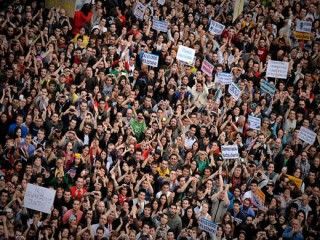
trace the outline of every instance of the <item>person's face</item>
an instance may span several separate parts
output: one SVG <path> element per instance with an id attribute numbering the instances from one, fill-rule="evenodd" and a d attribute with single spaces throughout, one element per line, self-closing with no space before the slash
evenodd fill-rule
<path id="1" fill-rule="evenodd" d="M 144 192 L 140 192 L 138 196 L 138 197 L 140 201 L 144 201 L 145 199 L 145 193 Z"/>
<path id="2" fill-rule="evenodd" d="M 98 229 L 96 233 L 96 235 L 98 239 L 102 239 L 104 235 L 104 233 L 102 229 Z"/>
<path id="3" fill-rule="evenodd" d="M 73 210 L 78 211 L 80 208 L 80 202 L 78 201 L 74 201 L 73 206 Z"/>
<path id="4" fill-rule="evenodd" d="M 82 178 L 78 178 L 80 179 L 77 179 L 76 185 L 78 189 L 82 188 L 84 184 L 84 180 Z"/>
<path id="5" fill-rule="evenodd" d="M 173 205 L 170 207 L 170 211 L 173 215 L 177 214 L 177 206 Z"/>
<path id="6" fill-rule="evenodd" d="M 257 184 L 256 183 L 252 183 L 251 186 L 251 191 L 254 192 L 257 190 Z"/>

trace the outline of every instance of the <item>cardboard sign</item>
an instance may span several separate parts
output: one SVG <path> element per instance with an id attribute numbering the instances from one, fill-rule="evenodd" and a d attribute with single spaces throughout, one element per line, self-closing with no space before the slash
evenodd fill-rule
<path id="1" fill-rule="evenodd" d="M 230 93 L 232 97 L 237 101 L 241 95 L 241 91 L 237 85 L 236 84 L 232 82 L 229 86 L 228 89 L 229 95 Z"/>
<path id="2" fill-rule="evenodd" d="M 221 35 L 224 29 L 225 29 L 225 25 L 222 24 L 218 22 L 212 20 L 210 21 L 209 32 L 210 32 L 217 35 Z"/>
<path id="3" fill-rule="evenodd" d="M 142 20 L 143 20 L 145 9 L 146 11 L 146 6 L 139 2 L 137 2 L 134 10 L 134 14 L 137 19 Z"/>
<path id="4" fill-rule="evenodd" d="M 49 214 L 51 213 L 51 208 L 52 208 L 55 197 L 56 191 L 52 189 L 42 187 L 32 184 L 28 184 L 27 187 L 24 199 L 24 207 L 31 209 Z"/>
<path id="5" fill-rule="evenodd" d="M 163 5 L 165 4 L 165 0 L 158 0 L 158 2 L 157 0 L 158 4 Z"/>
<path id="6" fill-rule="evenodd" d="M 301 188 L 302 183 L 302 179 L 300 179 L 296 177 L 289 175 L 287 175 L 288 179 L 294 182 L 295 184 L 298 188 Z"/>
<path id="7" fill-rule="evenodd" d="M 155 20 L 154 18 L 152 28 L 153 29 L 157 31 L 163 32 L 167 32 L 168 30 L 168 23 L 164 21 Z"/>
<path id="8" fill-rule="evenodd" d="M 249 128 L 251 129 L 260 130 L 261 128 L 261 118 L 259 118 L 249 115 L 248 118 Z"/>
<path id="9" fill-rule="evenodd" d="M 278 78 L 282 79 L 286 79 L 287 77 L 288 72 L 289 64 L 288 62 L 280 61 L 269 60 L 268 63 L 266 74 L 266 77 Z"/>
<path id="10" fill-rule="evenodd" d="M 216 74 L 215 78 L 217 82 L 225 85 L 231 84 L 233 81 L 233 75 L 230 73 L 223 72 L 221 73 Z"/>
<path id="11" fill-rule="evenodd" d="M 309 41 L 311 38 L 311 33 L 301 32 L 294 31 L 293 34 L 297 40 L 304 40 Z"/>
<path id="12" fill-rule="evenodd" d="M 159 56 L 157 55 L 146 53 L 143 54 L 142 62 L 147 65 L 153 67 L 158 67 Z"/>
<path id="13" fill-rule="evenodd" d="M 239 16 L 240 16 L 243 11 L 244 4 L 244 0 L 235 0 L 234 7 L 233 15 L 233 19 L 232 22 L 234 22 L 238 17 Z"/>
<path id="14" fill-rule="evenodd" d="M 262 80 L 260 84 L 260 90 L 263 92 L 270 94 L 272 97 L 275 94 L 276 90 L 275 86 L 267 81 L 266 80 Z"/>
<path id="15" fill-rule="evenodd" d="M 299 131 L 298 138 L 307 143 L 311 145 L 315 142 L 317 135 L 315 132 L 309 129 L 302 126 Z"/>
<path id="16" fill-rule="evenodd" d="M 237 145 L 223 145 L 222 147 L 221 145 L 221 150 L 223 159 L 235 159 L 239 158 L 239 154 L 238 147 Z"/>
<path id="17" fill-rule="evenodd" d="M 212 74 L 214 67 L 212 64 L 205 59 L 204 59 L 202 63 L 201 70 L 203 72 L 207 75 L 210 76 L 212 76 Z"/>
<path id="18" fill-rule="evenodd" d="M 178 50 L 176 58 L 181 61 L 189 64 L 193 64 L 195 56 L 195 50 L 191 48 L 180 45 L 178 49 Z"/>
<path id="19" fill-rule="evenodd" d="M 296 25 L 296 29 L 294 29 L 298 32 L 310 33 L 312 30 L 312 22 L 308 21 L 297 20 Z"/>
<path id="20" fill-rule="evenodd" d="M 216 232 L 217 228 L 217 224 L 214 222 L 204 218 L 200 218 L 198 222 L 199 223 L 199 227 L 200 229 L 212 234 L 214 234 Z"/>

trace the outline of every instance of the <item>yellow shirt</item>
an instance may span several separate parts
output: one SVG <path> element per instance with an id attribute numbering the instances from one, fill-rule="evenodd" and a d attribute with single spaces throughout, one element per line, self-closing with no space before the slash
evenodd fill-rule
<path id="1" fill-rule="evenodd" d="M 82 43 L 80 47 L 82 48 L 86 48 L 89 42 L 89 36 L 85 35 L 83 35 L 83 39 Z M 73 43 L 77 43 L 77 40 L 80 35 L 81 34 L 77 34 L 72 40 Z"/>
<path id="2" fill-rule="evenodd" d="M 164 170 L 162 170 L 159 166 L 157 169 L 157 173 L 158 172 L 160 177 L 168 177 L 170 174 L 170 170 L 168 168 Z"/>

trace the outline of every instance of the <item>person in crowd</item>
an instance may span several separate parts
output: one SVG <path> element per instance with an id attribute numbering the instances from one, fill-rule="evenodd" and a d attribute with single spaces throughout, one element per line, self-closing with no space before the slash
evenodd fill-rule
<path id="1" fill-rule="evenodd" d="M 226 0 L 152 1 L 76 1 L 75 6 L 69 1 L 51 1 L 0 1 L 0 239 L 115 239 L 119 240 L 250 239 L 320 239 L 320 78 L 320 23 L 320 1 L 257 0 L 239 1 Z M 26 203 L 33 189 L 56 191 L 50 202 L 46 200 L 51 196 L 43 195 L 31 206 Z"/>

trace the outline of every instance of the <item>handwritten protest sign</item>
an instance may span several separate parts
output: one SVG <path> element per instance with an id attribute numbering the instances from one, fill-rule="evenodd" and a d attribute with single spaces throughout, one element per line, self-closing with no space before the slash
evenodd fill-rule
<path id="1" fill-rule="evenodd" d="M 146 6 L 143 4 L 139 2 L 137 2 L 135 7 L 134 10 L 134 14 L 137 19 L 142 20 L 143 20 L 145 9 L 146 11 Z"/>
<path id="2" fill-rule="evenodd" d="M 232 22 L 234 22 L 243 11 L 244 4 L 244 0 L 236 0 L 234 4 L 233 18 Z"/>
<path id="3" fill-rule="evenodd" d="M 241 95 L 241 91 L 238 86 L 234 83 L 233 82 L 229 85 L 228 90 L 228 91 L 233 98 L 237 101 Z"/>
<path id="4" fill-rule="evenodd" d="M 301 32 L 294 31 L 293 34 L 296 39 L 301 40 L 305 40 L 307 41 L 311 39 L 311 33 Z"/>
<path id="5" fill-rule="evenodd" d="M 56 192 L 55 190 L 38 186 L 33 184 L 28 184 L 27 187 L 24 199 L 24 207 L 38 211 L 50 214 L 51 212 L 51 208 L 52 208 Z"/>
<path id="6" fill-rule="evenodd" d="M 217 228 L 217 224 L 214 222 L 204 218 L 200 218 L 198 224 L 199 222 L 199 227 L 200 229 L 212 234 L 214 234 L 216 232 Z"/>
<path id="7" fill-rule="evenodd" d="M 216 74 L 215 78 L 217 82 L 225 85 L 231 84 L 233 81 L 233 75 L 230 73 L 223 72 L 221 73 Z"/>
<path id="8" fill-rule="evenodd" d="M 288 62 L 280 61 L 269 60 L 268 62 L 266 74 L 266 77 L 271 77 L 275 78 L 286 79 L 287 77 L 289 64 Z"/>
<path id="9" fill-rule="evenodd" d="M 269 94 L 272 96 L 275 94 L 276 90 L 275 86 L 269 82 L 265 80 L 262 80 L 260 84 L 260 87 L 261 91 Z"/>
<path id="10" fill-rule="evenodd" d="M 287 175 L 288 179 L 294 182 L 295 184 L 298 188 L 301 188 L 302 183 L 302 179 L 300 179 L 296 177 L 289 175 Z"/>
<path id="11" fill-rule="evenodd" d="M 261 118 L 256 117 L 249 115 L 248 118 L 249 128 L 251 129 L 260 130 L 261 126 Z"/>
<path id="12" fill-rule="evenodd" d="M 181 61 L 186 63 L 191 64 L 194 62 L 195 52 L 195 50 L 191 48 L 180 45 L 178 49 L 177 55 L 176 58 Z"/>
<path id="13" fill-rule="evenodd" d="M 210 21 L 209 32 L 210 32 L 217 35 L 221 35 L 224 29 L 225 29 L 225 25 L 222 24 L 218 22 L 212 20 Z"/>
<path id="14" fill-rule="evenodd" d="M 222 145 L 221 147 L 222 155 L 223 159 L 235 159 L 239 158 L 239 154 L 238 147 L 237 145 Z"/>
<path id="15" fill-rule="evenodd" d="M 298 138 L 307 143 L 311 145 L 315 142 L 317 134 L 313 131 L 309 129 L 302 126 L 299 131 Z"/>
<path id="16" fill-rule="evenodd" d="M 149 66 L 156 67 L 158 66 L 159 56 L 157 55 L 146 53 L 143 54 L 142 62 L 147 65 Z"/>
<path id="17" fill-rule="evenodd" d="M 201 71 L 205 73 L 206 75 L 211 76 L 214 68 L 214 67 L 210 62 L 209 63 L 206 59 L 202 62 Z"/>
<path id="18" fill-rule="evenodd" d="M 168 30 L 168 23 L 164 21 L 155 20 L 154 18 L 152 28 L 157 31 L 163 32 L 167 32 Z"/>
<path id="19" fill-rule="evenodd" d="M 296 29 L 294 29 L 298 32 L 310 33 L 312 30 L 312 22 L 308 21 L 297 20 L 296 25 Z"/>

